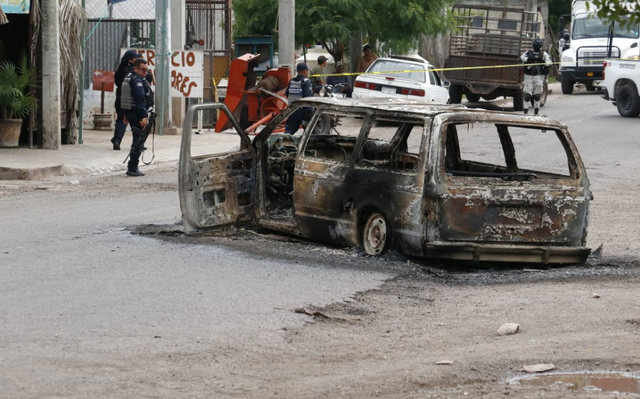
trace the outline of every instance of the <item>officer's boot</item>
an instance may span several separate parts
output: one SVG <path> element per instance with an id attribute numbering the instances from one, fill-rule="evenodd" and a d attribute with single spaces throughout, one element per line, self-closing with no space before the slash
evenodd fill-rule
<path id="1" fill-rule="evenodd" d="M 539 108 L 535 108 L 534 111 L 534 115 L 538 115 L 539 113 Z"/>
<path id="2" fill-rule="evenodd" d="M 528 114 L 528 109 L 529 111 L 528 107 L 525 107 L 524 109 L 524 113 L 525 115 Z"/>
<path id="3" fill-rule="evenodd" d="M 137 177 L 145 175 L 138 169 L 140 154 L 141 156 L 143 145 L 143 134 L 142 130 L 136 127 L 132 126 L 133 140 L 129 156 L 128 169 L 126 173 L 129 176 Z"/>

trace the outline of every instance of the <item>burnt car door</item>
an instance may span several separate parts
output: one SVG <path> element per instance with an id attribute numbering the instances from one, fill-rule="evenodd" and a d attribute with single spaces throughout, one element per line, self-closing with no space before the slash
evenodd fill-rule
<path id="1" fill-rule="evenodd" d="M 439 189 L 432 192 L 437 198 L 437 228 L 432 230 L 431 241 L 441 245 L 432 245 L 428 253 L 461 259 L 484 260 L 511 260 L 548 263 L 570 263 L 584 261 L 590 250 L 585 249 L 588 208 L 591 193 L 583 164 L 565 126 L 548 122 L 535 122 L 527 118 L 461 113 L 457 115 L 437 116 L 434 130 L 439 132 L 432 146 L 437 153 L 438 162 L 433 164 L 433 175 L 437 177 Z"/>
<path id="2" fill-rule="evenodd" d="M 363 130 L 361 145 L 359 146 L 353 169 L 349 174 L 346 183 L 345 198 L 353 202 L 357 219 L 359 238 L 365 252 L 371 255 L 378 255 L 392 245 L 397 245 L 406 255 L 422 255 L 422 237 L 424 236 L 422 204 L 424 171 L 428 158 L 423 150 L 423 143 L 426 139 L 427 131 L 425 127 L 430 125 L 430 118 L 398 112 L 377 111 Z M 376 227 L 371 229 L 373 223 Z"/>
<path id="3" fill-rule="evenodd" d="M 343 243 L 350 245 L 358 244 L 354 219 L 351 215 L 353 203 L 344 194 L 345 180 L 352 166 L 354 153 L 363 124 L 367 123 L 369 116 L 367 111 L 355 109 L 344 111 L 338 106 L 319 110 L 306 128 L 300 144 L 300 149 L 296 161 L 293 182 L 293 200 L 294 216 L 297 227 L 302 235 L 322 241 Z M 323 119 L 334 121 L 327 134 L 316 134 L 316 125 Z"/>
<path id="4" fill-rule="evenodd" d="M 183 223 L 186 231 L 191 231 L 215 227 L 252 219 L 255 200 L 256 172 L 256 154 L 249 138 L 224 104 L 215 103 L 193 105 L 189 107 L 184 121 L 179 164 L 179 195 Z M 226 115 L 237 135 L 237 148 L 221 153 L 192 156 L 192 145 L 193 137 L 192 126 L 195 115 L 200 111 L 219 110 Z"/>

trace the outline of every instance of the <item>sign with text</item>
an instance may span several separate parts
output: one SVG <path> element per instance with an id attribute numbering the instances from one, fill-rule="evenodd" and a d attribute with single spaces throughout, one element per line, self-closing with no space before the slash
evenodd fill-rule
<path id="1" fill-rule="evenodd" d="M 99 91 L 103 90 L 109 92 L 114 92 L 114 72 L 110 71 L 94 70 L 93 73 L 93 90 Z"/>
<path id="2" fill-rule="evenodd" d="M 5 14 L 28 14 L 30 11 L 30 0 L 0 0 L 0 6 Z"/>
<path id="3" fill-rule="evenodd" d="M 204 56 L 202 51 L 197 51 L 185 50 L 173 52 L 170 58 L 170 71 L 171 97 L 196 98 L 203 98 L 204 73 Z M 156 83 L 155 75 L 156 61 L 155 49 L 133 49 L 142 55 L 144 59 L 148 61 L 148 67 L 154 78 L 152 85 L 153 87 Z M 121 51 L 121 57 L 129 49 L 123 48 Z"/>

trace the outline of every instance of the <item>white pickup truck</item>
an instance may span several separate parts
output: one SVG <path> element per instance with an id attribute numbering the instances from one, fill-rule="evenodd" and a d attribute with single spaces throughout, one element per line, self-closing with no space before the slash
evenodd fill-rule
<path id="1" fill-rule="evenodd" d="M 604 78 L 603 99 L 614 102 L 621 116 L 626 117 L 636 117 L 640 115 L 640 98 L 639 94 L 640 82 L 640 57 L 637 56 L 629 59 L 606 59 L 604 62 Z"/>

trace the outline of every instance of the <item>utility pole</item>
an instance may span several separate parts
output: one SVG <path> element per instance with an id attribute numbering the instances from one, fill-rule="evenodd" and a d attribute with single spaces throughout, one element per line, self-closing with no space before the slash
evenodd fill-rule
<path id="1" fill-rule="evenodd" d="M 349 72 L 353 73 L 358 72 L 357 69 L 358 61 L 362 54 L 362 46 L 363 48 L 362 39 L 362 34 L 358 33 L 351 37 L 350 44 L 350 51 L 349 60 L 350 58 Z M 350 75 L 351 84 L 353 84 L 357 75 Z"/>
<path id="2" fill-rule="evenodd" d="M 295 60 L 294 56 L 295 46 L 295 0 L 279 0 L 279 19 L 278 23 L 279 29 L 279 41 L 278 45 L 279 49 L 279 65 L 289 65 L 292 70 L 292 75 L 295 75 Z"/>
<path id="3" fill-rule="evenodd" d="M 45 1 L 40 4 L 42 4 L 42 48 L 42 105 L 42 144 L 44 149 L 60 149 L 61 141 L 61 134 L 60 101 L 61 101 L 60 88 L 61 83 L 60 76 L 60 51 L 59 38 L 60 34 L 59 23 L 59 1 Z"/>
<path id="4" fill-rule="evenodd" d="M 84 122 L 83 118 L 84 114 L 84 95 L 85 73 L 86 42 L 86 19 L 83 23 L 82 35 L 81 40 L 82 40 L 81 49 L 82 56 L 79 78 L 79 127 L 78 144 L 83 144 L 83 135 L 84 127 L 83 129 Z M 82 0 L 82 8 L 86 13 L 86 4 L 85 0 Z"/>
<path id="5" fill-rule="evenodd" d="M 169 62 L 170 56 L 168 42 L 168 38 L 170 27 L 170 18 L 168 14 L 168 4 L 169 0 L 156 0 L 156 36 L 158 40 L 156 44 L 156 69 L 157 73 L 156 78 L 156 102 L 155 106 L 158 113 L 158 131 L 159 135 L 163 134 L 167 119 L 171 117 L 169 111 L 168 113 L 170 88 L 169 73 Z"/>
<path id="6" fill-rule="evenodd" d="M 185 14 L 186 4 L 185 0 L 171 0 L 171 34 L 170 41 L 172 51 L 185 50 L 185 37 L 186 31 Z M 172 111 L 171 118 L 177 129 L 180 128 L 183 124 L 185 113 L 185 98 L 170 98 L 171 109 Z"/>

